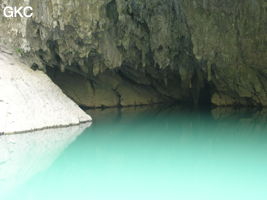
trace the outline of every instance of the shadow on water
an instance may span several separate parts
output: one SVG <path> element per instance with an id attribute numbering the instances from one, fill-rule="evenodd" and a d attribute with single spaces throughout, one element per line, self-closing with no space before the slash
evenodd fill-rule
<path id="1" fill-rule="evenodd" d="M 97 110 L 88 110 L 94 121 L 92 126 L 85 130 L 62 154 L 51 167 L 33 177 L 10 196 L 9 200 L 34 199 L 60 199 L 69 200 L 73 199 L 112 200 L 153 200 L 172 200 L 176 199 L 191 200 L 195 199 L 202 200 L 232 200 L 260 200 L 267 199 L 266 189 L 267 175 L 267 111 L 224 108 L 217 108 L 212 110 L 200 109 L 196 110 L 184 107 L 141 107 L 139 108 L 132 108 Z M 51 151 L 47 148 L 47 154 Z"/>

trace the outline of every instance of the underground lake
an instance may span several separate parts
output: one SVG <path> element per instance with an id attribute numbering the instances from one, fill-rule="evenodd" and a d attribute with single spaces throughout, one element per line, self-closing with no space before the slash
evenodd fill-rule
<path id="1" fill-rule="evenodd" d="M 0 200 L 267 200 L 267 15 L 267 0 L 61 0 L 0 0 Z"/>
<path id="2" fill-rule="evenodd" d="M 179 199 L 188 200 L 223 200 L 227 199 L 244 200 L 256 199 L 261 200 L 267 199 L 266 187 L 267 175 L 267 114 L 265 110 L 235 108 L 194 109 L 183 107 L 141 107 L 133 108 L 94 110 L 88 111 L 94 120 L 92 124 L 86 124 L 76 127 L 57 129 L 14 135 L 0 136 L 1 149 L 0 160 L 0 194 L 1 200 L 54 200 L 58 199 L 71 200 L 109 200 L 175 200 Z"/>

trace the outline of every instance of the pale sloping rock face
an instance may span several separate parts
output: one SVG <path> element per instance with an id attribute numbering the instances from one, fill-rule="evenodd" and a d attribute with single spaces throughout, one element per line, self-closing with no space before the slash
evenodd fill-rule
<path id="1" fill-rule="evenodd" d="M 74 125 L 84 122 L 91 121 L 91 117 L 89 116 L 83 111 L 71 100 L 65 95 L 63 93 L 60 88 L 53 83 L 47 75 L 40 71 L 34 71 L 11 56 L 0 52 L 0 117 L 1 121 L 0 126 L 0 133 L 12 133 L 30 131 L 47 128 Z"/>

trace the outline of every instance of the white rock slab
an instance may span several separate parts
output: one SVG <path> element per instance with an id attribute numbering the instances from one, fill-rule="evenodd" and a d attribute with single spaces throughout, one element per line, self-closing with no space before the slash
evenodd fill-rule
<path id="1" fill-rule="evenodd" d="M 43 129 L 46 128 L 61 127 L 80 124 L 81 123 L 91 121 L 91 117 L 82 110 L 70 99 L 64 94 L 59 87 L 54 84 L 46 74 L 40 71 L 34 71 L 10 55 L 7 54 L 0 51 L 0 134 L 5 134 L 23 132 Z"/>

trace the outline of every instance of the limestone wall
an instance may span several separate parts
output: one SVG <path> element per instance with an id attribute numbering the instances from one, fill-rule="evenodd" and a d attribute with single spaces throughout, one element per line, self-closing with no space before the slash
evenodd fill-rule
<path id="1" fill-rule="evenodd" d="M 91 121 L 91 117 L 83 111 L 71 100 L 65 95 L 63 93 L 60 88 L 53 83 L 48 76 L 41 71 L 34 71 L 26 65 L 22 63 L 13 56 L 8 54 L 7 52 L 0 49 L 0 117 L 1 121 L 0 126 L 0 134 L 16 133 L 21 132 L 32 131 L 47 128 L 61 127 L 80 124 L 81 123 Z"/>
<path id="2" fill-rule="evenodd" d="M 197 102 L 202 99 L 211 101 L 217 105 L 251 105 L 258 106 L 267 104 L 267 71 L 266 33 L 267 7 L 265 0 L 234 0 L 230 1 L 208 0 L 196 0 L 192 1 L 178 0 L 74 0 L 30 0 L 23 3 L 34 7 L 34 17 L 28 20 L 22 19 L 2 20 L 1 24 L 9 27 L 8 31 L 13 30 L 18 36 L 11 42 L 20 49 L 20 53 L 29 58 L 30 64 L 34 63 L 44 70 L 57 69 L 62 72 L 66 71 L 83 76 L 86 80 L 80 87 L 86 88 L 86 95 L 79 93 L 80 88 L 64 89 L 66 93 L 82 105 L 95 107 L 103 105 L 108 106 L 144 104 L 175 101 Z M 106 80 L 106 73 L 116 74 L 113 79 Z M 53 72 L 55 77 L 59 77 L 63 74 Z M 4 1 L 14 4 L 19 1 Z M 10 35 L 4 34 L 9 39 L 14 33 Z M 101 93 L 109 94 L 103 98 Z M 144 94 L 148 94 L 143 98 L 138 98 Z M 102 99 L 114 99 L 108 102 Z"/>

